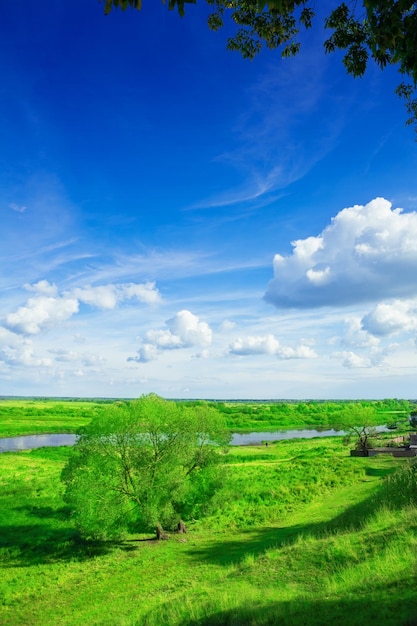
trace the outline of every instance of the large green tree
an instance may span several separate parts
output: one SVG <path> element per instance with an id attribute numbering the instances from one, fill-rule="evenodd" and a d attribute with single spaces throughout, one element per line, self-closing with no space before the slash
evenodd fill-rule
<path id="1" fill-rule="evenodd" d="M 325 52 L 332 52 L 338 49 L 344 51 L 343 62 L 348 73 L 356 77 L 363 76 L 371 59 L 382 69 L 388 65 L 396 65 L 402 77 L 396 92 L 404 99 L 409 116 L 408 123 L 417 123 L 417 3 L 413 0 L 362 0 L 362 2 L 335 3 L 325 22 L 326 28 L 330 29 L 330 35 L 324 44 Z M 315 0 L 202 0 L 213 8 L 208 20 L 210 28 L 217 31 L 227 21 L 235 26 L 235 33 L 228 39 L 227 48 L 240 51 L 243 57 L 252 58 L 264 47 L 281 49 L 283 56 L 291 56 L 299 52 L 300 44 L 298 38 L 300 30 L 312 27 L 315 16 Z M 109 13 L 114 7 L 141 9 L 142 0 L 105 0 L 105 13 Z M 177 8 L 180 14 L 184 14 L 186 4 L 195 4 L 197 0 L 167 0 L 169 10 Z"/>
<path id="2" fill-rule="evenodd" d="M 182 515 L 194 514 L 212 496 L 219 481 L 213 467 L 220 455 L 221 447 L 229 442 L 230 437 L 219 412 L 203 403 L 189 407 L 151 394 L 130 402 L 116 403 L 82 430 L 72 455 L 62 474 L 62 478 L 66 485 L 65 498 L 71 509 L 76 524 L 85 538 L 105 540 L 119 538 L 127 532 L 156 530 L 158 538 L 166 538 L 163 526 L 177 524 L 184 530 Z"/>

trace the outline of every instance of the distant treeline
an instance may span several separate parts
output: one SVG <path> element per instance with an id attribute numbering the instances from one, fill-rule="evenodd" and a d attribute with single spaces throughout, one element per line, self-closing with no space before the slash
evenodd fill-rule
<path id="1" fill-rule="evenodd" d="M 225 414 L 228 428 L 235 430 L 253 428 L 260 430 L 286 428 L 321 427 L 347 427 L 353 425 L 372 425 L 394 423 L 398 420 L 406 419 L 415 406 L 411 401 L 399 399 L 383 399 L 385 400 L 337 401 L 308 401 L 298 402 L 294 401 L 286 402 L 281 401 L 277 402 L 269 401 L 265 402 L 217 401 L 208 403 Z"/>
<path id="2" fill-rule="evenodd" d="M 171 400 L 190 406 L 205 403 L 221 412 L 226 420 L 227 428 L 234 432 L 253 430 L 258 431 L 311 428 L 334 428 L 345 429 L 351 426 L 363 426 L 407 424 L 410 413 L 417 409 L 417 403 L 409 400 L 393 399 L 384 400 L 332 401 L 255 401 Z M 0 437 L 46 433 L 75 433 L 99 414 L 105 414 L 109 405 L 115 402 L 130 402 L 122 399 L 44 398 L 4 398 L 0 399 Z"/>

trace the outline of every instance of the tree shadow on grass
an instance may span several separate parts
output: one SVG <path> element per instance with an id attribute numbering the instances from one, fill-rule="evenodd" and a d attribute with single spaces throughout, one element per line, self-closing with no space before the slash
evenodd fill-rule
<path id="1" fill-rule="evenodd" d="M 390 467 L 368 467 L 365 469 L 365 473 L 367 476 L 380 477 L 385 477 L 393 473 L 393 469 Z"/>
<path id="2" fill-rule="evenodd" d="M 325 521 L 278 527 L 258 527 L 236 531 L 236 540 L 220 541 L 214 545 L 211 541 L 209 545 L 194 547 L 188 551 L 189 557 L 194 560 L 206 560 L 222 565 L 237 564 L 249 554 L 255 557 L 260 555 L 271 549 L 292 545 L 301 537 L 307 536 L 319 539 L 333 534 L 337 532 L 348 532 L 362 529 L 365 521 L 374 514 L 381 505 L 381 501 L 378 497 L 378 493 L 374 493 L 362 501 L 351 506 L 335 517 Z M 385 532 L 385 537 L 389 536 Z"/>
<path id="3" fill-rule="evenodd" d="M 18 507 L 14 510 L 20 511 L 27 515 L 37 517 L 35 518 L 44 519 L 48 518 L 58 520 L 68 520 L 70 513 L 70 507 L 66 506 L 63 506 L 55 508 L 50 506 L 39 506 L 25 505 L 27 506 Z"/>
<path id="4" fill-rule="evenodd" d="M 87 560 L 106 553 L 112 548 L 109 544 L 87 542 L 83 540 L 75 529 L 69 527 L 57 528 L 45 523 L 5 526 L 0 527 L 0 552 L 3 567 L 29 567 L 33 565 L 75 560 L 80 561 Z"/>
<path id="5" fill-rule="evenodd" d="M 242 598 L 242 606 L 228 610 L 216 612 L 203 618 L 181 621 L 181 626 L 305 626 L 362 626 L 369 623 L 383 624 L 385 626 L 417 626 L 417 610 L 415 606 L 415 600 L 400 593 L 390 598 L 384 594 L 381 598 L 367 597 L 351 599 L 347 598 L 313 601 L 315 600 L 298 599 L 291 602 L 277 602 L 262 606 L 247 606 Z"/>
<path id="6" fill-rule="evenodd" d="M 0 526 L 0 554 L 5 567 L 27 567 L 32 565 L 74 560 L 82 561 L 109 552 L 113 544 L 108 544 L 101 542 L 88 542 L 82 539 L 79 533 L 69 522 L 69 509 L 65 506 L 59 508 L 34 506 L 26 506 L 15 509 L 24 513 L 28 523 L 13 524 Z M 30 521 L 32 517 L 36 518 L 35 522 Z"/>

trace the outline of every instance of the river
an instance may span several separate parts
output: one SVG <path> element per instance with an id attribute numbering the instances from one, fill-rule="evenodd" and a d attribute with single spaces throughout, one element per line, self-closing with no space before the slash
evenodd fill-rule
<path id="1" fill-rule="evenodd" d="M 248 445 L 255 445 L 260 443 L 301 438 L 327 437 L 336 436 L 343 436 L 346 431 L 339 431 L 332 429 L 325 430 L 307 429 L 295 430 L 243 433 L 232 433 L 231 445 L 237 446 Z M 0 438 L 0 452 L 16 451 L 32 449 L 43 447 L 72 446 L 76 441 L 77 436 L 73 434 L 44 434 L 40 435 L 34 435 L 5 438 Z M 375 429 L 381 433 L 387 430 L 386 426 L 379 426 Z"/>

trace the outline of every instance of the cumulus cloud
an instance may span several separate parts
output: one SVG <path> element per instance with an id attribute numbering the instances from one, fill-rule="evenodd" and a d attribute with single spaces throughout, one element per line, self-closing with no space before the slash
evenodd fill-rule
<path id="1" fill-rule="evenodd" d="M 5 319 L 5 326 L 15 332 L 24 334 L 33 335 L 40 333 L 44 329 L 53 326 L 70 318 L 73 314 L 78 312 L 79 306 L 78 301 L 74 298 L 39 296 L 29 298 L 25 306 L 20 307 L 16 312 L 8 314 Z"/>
<path id="2" fill-rule="evenodd" d="M 186 347 L 197 346 L 206 347 L 210 345 L 212 341 L 212 331 L 208 324 L 205 322 L 200 321 L 198 317 L 187 310 L 180 310 L 173 318 L 169 319 L 166 323 L 171 333 L 179 337 L 181 341 L 182 347 Z"/>
<path id="3" fill-rule="evenodd" d="M 158 355 L 158 350 L 157 346 L 150 344 L 144 343 L 137 351 L 137 356 L 132 356 L 128 357 L 127 362 L 135 362 L 144 363 L 152 361 L 157 359 Z"/>
<path id="4" fill-rule="evenodd" d="M 400 208 L 392 209 L 391 203 L 382 198 L 377 198 L 365 205 L 357 205 L 340 211 L 319 235 L 292 242 L 293 250 L 292 255 L 284 256 L 277 254 L 274 258 L 274 279 L 269 283 L 265 296 L 267 301 L 279 307 L 311 308 L 330 305 L 341 306 L 378 300 L 382 298 L 396 298 L 411 297 L 417 294 L 417 283 L 415 279 L 417 268 L 417 212 L 404 213 Z"/>
<path id="5" fill-rule="evenodd" d="M 279 348 L 279 341 L 271 334 L 264 336 L 248 336 L 243 338 L 239 337 L 229 345 L 229 352 L 236 355 L 244 355 L 267 354 L 273 355 L 278 353 Z"/>
<path id="6" fill-rule="evenodd" d="M 161 300 L 159 292 L 155 286 L 154 281 L 141 284 L 130 283 L 124 284 L 112 284 L 97 286 L 88 286 L 71 290 L 70 294 L 81 302 L 89 305 L 104 309 L 113 309 L 120 302 L 132 299 L 136 299 L 140 302 L 148 304 L 158 304 Z"/>
<path id="7" fill-rule="evenodd" d="M 351 369 L 356 368 L 368 368 L 372 367 L 372 363 L 370 358 L 363 356 L 357 354 L 352 351 L 343 351 L 343 352 L 333 354 L 337 358 L 342 358 L 343 360 L 342 362 L 343 366 Z"/>
<path id="8" fill-rule="evenodd" d="M 28 345 L 24 345 L 19 348 L 7 346 L 0 350 L 0 360 L 2 360 L 9 365 L 21 365 L 27 367 L 37 367 L 41 366 L 46 367 L 51 367 L 53 363 L 52 359 L 44 358 L 37 358 L 34 354 L 32 346 Z"/>
<path id="9" fill-rule="evenodd" d="M 108 285 L 93 287 L 74 288 L 59 295 L 57 286 L 45 280 L 36 283 L 23 285 L 25 289 L 34 293 L 33 297 L 29 298 L 24 306 L 19 307 L 16 311 L 8 314 L 3 321 L 3 326 L 17 333 L 30 335 L 34 335 L 59 324 L 68 319 L 79 311 L 80 302 L 85 304 L 103 309 L 114 309 L 119 302 L 134 299 L 146 304 L 155 304 L 160 302 L 160 295 L 153 282 L 138 284 L 133 283 Z"/>
<path id="10" fill-rule="evenodd" d="M 402 332 L 413 332 L 417 330 L 417 301 L 403 300 L 396 300 L 391 303 L 380 303 L 370 312 L 363 317 L 361 321 L 362 328 L 374 336 L 384 336 Z"/>
<path id="11" fill-rule="evenodd" d="M 352 369 L 357 368 L 369 368 L 381 366 L 386 355 L 386 350 L 376 346 L 370 348 L 367 354 L 359 354 L 353 351 L 348 351 L 334 352 L 332 355 L 333 358 L 341 359 L 344 367 Z"/>
<path id="12" fill-rule="evenodd" d="M 305 358 L 315 358 L 317 355 L 314 350 L 307 345 L 302 344 L 296 348 L 285 346 L 281 346 L 279 341 L 271 334 L 263 336 L 250 336 L 238 338 L 229 345 L 228 352 L 232 354 L 241 356 L 260 355 L 275 355 L 282 359 Z"/>
<path id="13" fill-rule="evenodd" d="M 37 367 L 41 366 L 50 367 L 53 363 L 51 359 L 47 358 L 40 358 L 35 356 L 32 341 L 27 338 L 14 333 L 5 328 L 0 327 L 0 361 L 9 366 Z"/>
<path id="14" fill-rule="evenodd" d="M 360 348 L 378 346 L 380 340 L 368 332 L 366 328 L 363 327 L 361 319 L 358 317 L 352 317 L 346 320 L 346 332 L 341 342 L 346 346 L 354 348 Z"/>
<path id="15" fill-rule="evenodd" d="M 193 358 L 198 359 L 208 359 L 210 355 L 209 351 L 206 348 L 199 353 L 193 355 Z"/>
<path id="16" fill-rule="evenodd" d="M 167 329 L 158 329 L 150 330 L 145 333 L 143 345 L 137 350 L 137 356 L 128 358 L 128 361 L 147 362 L 156 359 L 158 355 L 158 351 L 197 347 L 205 348 L 212 344 L 212 330 L 206 322 L 198 320 L 200 318 L 187 310 L 181 310 L 173 317 L 166 321 Z"/>
<path id="17" fill-rule="evenodd" d="M 41 280 L 36 283 L 32 284 L 24 284 L 24 288 L 28 291 L 34 292 L 40 295 L 45 295 L 55 297 L 58 293 L 58 289 L 56 284 L 51 284 L 46 280 Z"/>

